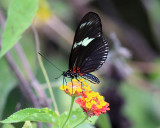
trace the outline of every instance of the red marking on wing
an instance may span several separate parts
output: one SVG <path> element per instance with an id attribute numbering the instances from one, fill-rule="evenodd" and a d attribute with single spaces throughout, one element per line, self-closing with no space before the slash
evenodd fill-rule
<path id="1" fill-rule="evenodd" d="M 79 73 L 77 74 L 81 75 L 85 74 L 80 72 L 80 68 L 75 66 L 74 65 L 74 70 L 72 69 L 70 69 L 71 73 Z"/>
<path id="2" fill-rule="evenodd" d="M 89 69 L 91 70 L 87 70 L 84 72 L 89 72 L 95 70 L 93 69 Z"/>
<path id="3" fill-rule="evenodd" d="M 80 68 L 78 66 L 77 69 L 79 75 L 82 75 L 85 74 L 80 72 Z"/>

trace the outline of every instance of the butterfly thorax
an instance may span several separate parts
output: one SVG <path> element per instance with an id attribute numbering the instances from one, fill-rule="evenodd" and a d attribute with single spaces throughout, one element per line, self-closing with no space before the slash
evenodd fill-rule
<path id="1" fill-rule="evenodd" d="M 62 76 L 63 75 L 64 77 L 73 78 L 71 79 L 76 78 L 78 77 L 78 74 L 73 72 L 73 74 L 69 69 L 67 72 L 63 72 Z"/>

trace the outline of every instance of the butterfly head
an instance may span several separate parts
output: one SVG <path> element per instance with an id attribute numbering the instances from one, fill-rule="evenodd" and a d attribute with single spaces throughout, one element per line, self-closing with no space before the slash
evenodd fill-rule
<path id="1" fill-rule="evenodd" d="M 63 74 L 61 74 L 65 77 L 68 77 L 69 73 L 68 75 L 68 72 L 63 72 Z"/>
<path id="2" fill-rule="evenodd" d="M 77 74 L 75 73 L 71 73 L 71 71 L 69 69 L 67 72 L 63 72 L 62 76 L 63 75 L 64 77 L 73 78 L 71 79 L 76 78 L 77 78 Z"/>

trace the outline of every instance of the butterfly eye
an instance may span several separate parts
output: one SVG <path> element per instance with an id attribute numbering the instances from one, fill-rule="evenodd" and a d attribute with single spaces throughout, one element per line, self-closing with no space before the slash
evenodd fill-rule
<path id="1" fill-rule="evenodd" d="M 63 72 L 63 76 L 65 77 L 69 76 L 67 74 L 67 72 Z"/>

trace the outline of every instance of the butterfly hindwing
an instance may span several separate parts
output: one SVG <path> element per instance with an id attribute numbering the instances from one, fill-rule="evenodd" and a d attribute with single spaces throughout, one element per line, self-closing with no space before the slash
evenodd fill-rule
<path id="1" fill-rule="evenodd" d="M 90 81 L 90 82 L 99 84 L 100 83 L 99 79 L 95 76 L 91 74 L 86 74 L 82 75 L 82 77 Z"/>

